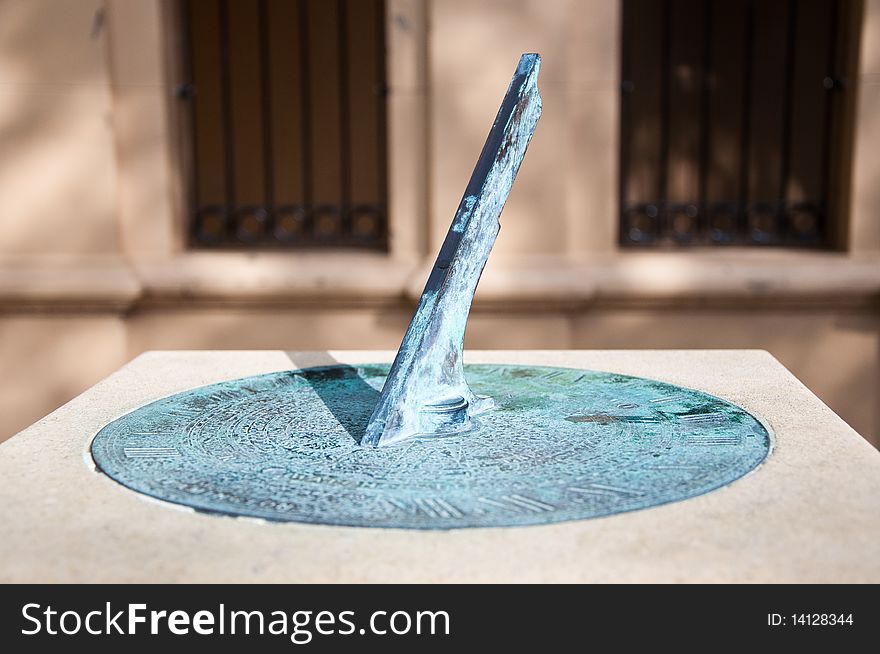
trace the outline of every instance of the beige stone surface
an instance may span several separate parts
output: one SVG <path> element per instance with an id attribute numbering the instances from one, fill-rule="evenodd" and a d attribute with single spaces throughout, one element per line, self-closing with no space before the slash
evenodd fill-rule
<path id="1" fill-rule="evenodd" d="M 880 455 L 765 351 L 579 351 L 467 352 L 470 362 L 514 362 L 581 367 L 645 376 L 704 390 L 736 403 L 758 416 L 773 431 L 773 452 L 759 469 L 723 489 L 681 502 L 605 518 L 534 527 L 427 532 L 266 523 L 260 520 L 211 516 L 145 498 L 96 473 L 87 451 L 91 438 L 105 423 L 151 400 L 195 386 L 248 375 L 326 362 L 327 352 L 254 351 L 250 352 L 153 352 L 144 355 L 0 447 L 0 525 L 0 581 L 289 582 L 529 581 L 714 582 L 880 582 Z M 329 352 L 341 362 L 389 361 L 393 352 Z"/>

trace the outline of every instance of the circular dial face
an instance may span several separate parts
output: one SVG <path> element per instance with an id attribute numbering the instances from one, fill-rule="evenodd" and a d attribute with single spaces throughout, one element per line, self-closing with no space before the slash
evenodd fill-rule
<path id="1" fill-rule="evenodd" d="M 389 369 L 388 365 L 339 365 L 266 374 L 193 389 L 143 406 L 105 426 L 92 442 L 92 455 L 99 469 L 123 485 L 152 497 L 213 513 L 288 521 L 370 527 L 437 529 L 529 525 L 590 518 L 654 506 L 699 495 L 730 483 L 759 465 L 769 452 L 770 438 L 762 424 L 742 409 L 705 393 L 647 379 L 578 369 L 513 365 L 467 365 L 464 372 L 474 392 L 495 398 L 496 408 L 477 417 L 471 430 L 447 436 L 418 438 L 393 446 L 375 448 L 358 445 Z"/>

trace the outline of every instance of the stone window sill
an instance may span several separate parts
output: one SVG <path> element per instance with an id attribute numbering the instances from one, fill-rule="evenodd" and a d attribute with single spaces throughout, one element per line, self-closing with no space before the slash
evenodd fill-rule
<path id="1" fill-rule="evenodd" d="M 264 306 L 376 307 L 413 304 L 418 298 L 433 260 L 419 262 L 363 253 L 312 253 L 294 254 L 190 253 L 165 261 L 131 263 L 119 258 L 58 259 L 26 258 L 0 260 L 0 311 L 125 312 L 137 307 Z M 874 305 L 880 297 L 880 256 L 853 256 L 843 253 L 766 250 L 711 250 L 707 251 L 626 253 L 586 256 L 578 260 L 554 258 L 500 258 L 489 261 L 476 299 L 479 309 L 536 308 L 566 310 L 594 307 L 678 306 L 683 305 L 717 306 L 766 304 L 841 307 Z"/>

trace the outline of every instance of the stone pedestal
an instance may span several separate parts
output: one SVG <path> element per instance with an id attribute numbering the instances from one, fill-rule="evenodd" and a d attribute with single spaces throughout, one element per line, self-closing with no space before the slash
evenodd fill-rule
<path id="1" fill-rule="evenodd" d="M 737 404 L 761 419 L 772 432 L 773 450 L 759 469 L 726 487 L 698 497 L 645 510 L 591 520 L 519 528 L 418 531 L 269 523 L 254 519 L 211 516 L 154 500 L 126 489 L 96 471 L 88 450 L 92 438 L 104 424 L 149 401 L 197 386 L 261 373 L 331 363 L 389 362 L 394 352 L 153 352 L 142 355 L 88 391 L 0 446 L 0 582 L 639 582 L 880 582 L 880 454 L 821 402 L 765 351 L 578 351 L 466 352 L 468 363 L 516 363 L 578 367 L 648 377 L 702 390 Z"/>

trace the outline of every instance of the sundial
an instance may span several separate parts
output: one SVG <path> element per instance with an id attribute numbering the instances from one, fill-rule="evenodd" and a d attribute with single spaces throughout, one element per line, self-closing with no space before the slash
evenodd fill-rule
<path id="1" fill-rule="evenodd" d="M 758 466 L 769 453 L 770 437 L 762 423 L 740 407 L 706 393 L 650 379 L 572 368 L 522 365 L 464 365 L 463 336 L 477 283 L 500 229 L 499 217 L 542 111 L 537 85 L 540 56 L 528 53 L 521 58 L 393 364 L 333 365 L 265 374 L 193 389 L 149 403 L 102 427 L 90 449 L 98 469 L 126 487 L 152 497 L 210 513 L 332 525 L 426 529 L 521 526 L 593 518 L 687 499 L 726 486 Z"/>

